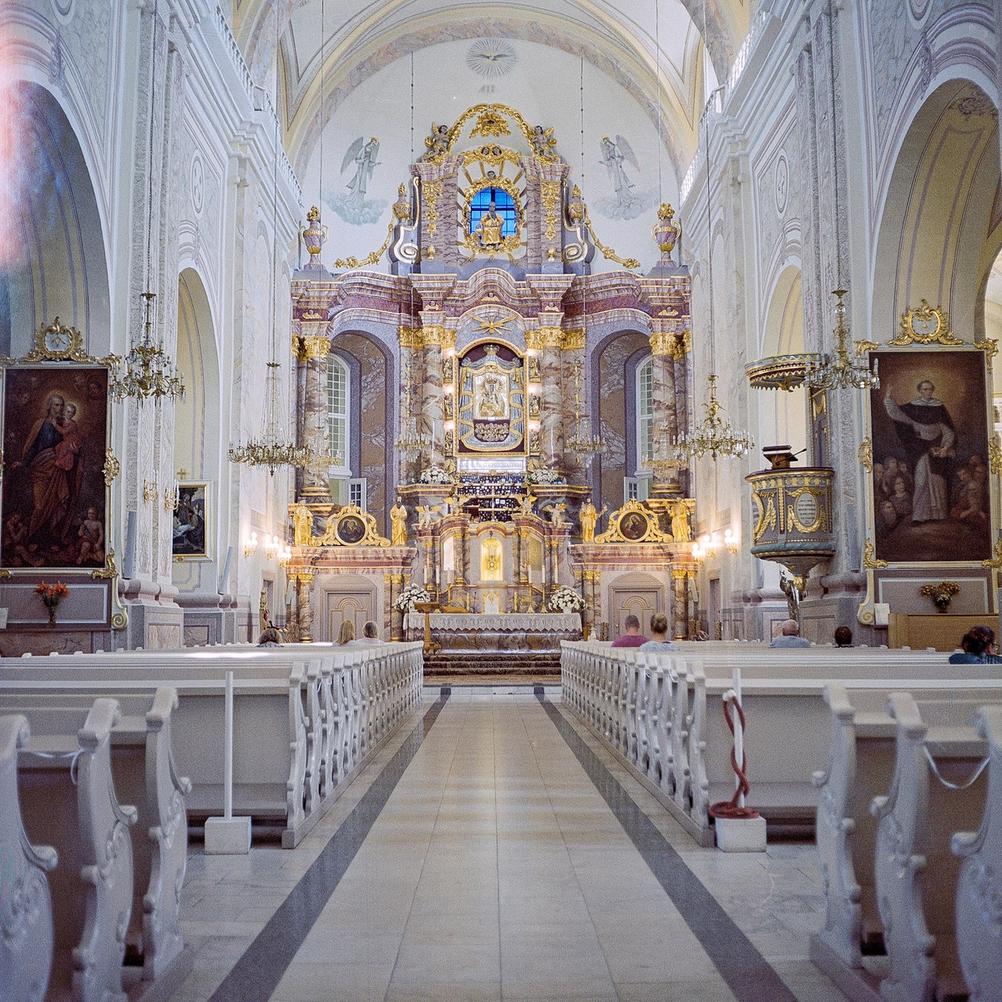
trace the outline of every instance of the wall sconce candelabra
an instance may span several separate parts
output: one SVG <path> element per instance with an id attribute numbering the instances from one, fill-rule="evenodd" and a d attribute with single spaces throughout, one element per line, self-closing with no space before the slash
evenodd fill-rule
<path id="1" fill-rule="evenodd" d="M 725 547 L 730 554 L 734 555 L 738 552 L 740 545 L 740 539 L 738 533 L 731 528 L 725 530 L 723 539 Z"/>
<path id="2" fill-rule="evenodd" d="M 156 501 L 159 493 L 159 489 L 156 480 L 150 481 L 144 479 L 143 486 L 143 498 L 146 503 L 152 503 Z"/>
<path id="3" fill-rule="evenodd" d="M 243 551 L 245 557 L 249 557 L 257 551 L 259 546 L 259 541 L 257 533 L 253 531 L 246 537 L 244 544 Z"/>

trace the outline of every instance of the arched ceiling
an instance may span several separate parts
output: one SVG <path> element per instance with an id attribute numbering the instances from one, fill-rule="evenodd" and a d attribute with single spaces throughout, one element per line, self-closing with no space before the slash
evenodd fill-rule
<path id="1" fill-rule="evenodd" d="M 277 15 L 281 46 L 281 86 L 287 150 L 294 163 L 302 165 L 315 132 L 320 105 L 320 80 L 325 82 L 325 117 L 360 83 L 391 62 L 428 46 L 457 39 L 504 38 L 536 41 L 581 57 L 618 81 L 647 108 L 653 122 L 660 113 L 652 96 L 661 93 L 660 116 L 667 150 L 682 171 L 696 146 L 695 129 L 705 92 L 701 56 L 704 19 L 715 76 L 722 78 L 748 27 L 748 0 L 657 0 L 659 19 L 656 25 L 655 0 L 421 0 L 323 0 L 323 28 L 321 0 L 234 0 L 233 29 L 256 79 L 272 89 Z M 471 92 L 469 105 L 485 98 Z M 321 73 L 321 51 L 325 52 L 325 64 Z M 418 119 L 421 130 L 431 125 Z"/>

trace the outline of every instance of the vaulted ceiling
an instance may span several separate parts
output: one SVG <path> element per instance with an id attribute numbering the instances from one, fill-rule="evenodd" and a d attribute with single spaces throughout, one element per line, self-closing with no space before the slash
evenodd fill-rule
<path id="1" fill-rule="evenodd" d="M 696 144 L 695 130 L 706 92 L 702 59 L 704 27 L 715 77 L 722 79 L 748 28 L 748 0 L 233 0 L 233 29 L 257 81 L 272 90 L 276 29 L 280 37 L 279 86 L 287 149 L 294 163 L 301 163 L 317 130 L 322 79 L 326 119 L 357 85 L 388 64 L 434 44 L 461 39 L 516 39 L 535 42 L 579 56 L 613 78 L 645 104 L 654 123 L 660 119 L 667 146 L 677 164 L 690 158 Z"/>

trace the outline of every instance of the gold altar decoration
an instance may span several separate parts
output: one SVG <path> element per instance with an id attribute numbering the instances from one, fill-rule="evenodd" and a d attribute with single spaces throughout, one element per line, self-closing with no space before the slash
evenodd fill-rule
<path id="1" fill-rule="evenodd" d="M 561 345 L 561 349 L 565 351 L 582 350 L 585 348 L 585 331 L 581 328 L 564 330 L 564 336 Z"/>
<path id="2" fill-rule="evenodd" d="M 581 505 L 579 513 L 579 520 L 581 531 L 582 543 L 591 543 L 595 541 L 595 531 L 598 520 L 608 509 L 604 505 L 601 510 L 597 510 L 590 499 Z"/>
<path id="3" fill-rule="evenodd" d="M 682 498 L 672 502 L 669 507 L 671 534 L 675 542 L 688 542 L 692 540 L 692 532 L 691 523 L 695 510 L 695 498 Z"/>
<path id="4" fill-rule="evenodd" d="M 868 472 L 872 472 L 873 466 L 873 455 L 872 440 L 868 437 L 861 442 L 858 451 L 858 458 L 861 466 Z"/>
<path id="5" fill-rule="evenodd" d="M 751 387 L 758 389 L 777 389 L 788 392 L 802 385 L 809 368 L 820 363 L 821 355 L 814 353 L 798 353 L 792 354 L 766 357 L 745 365 L 745 372 Z"/>
<path id="6" fill-rule="evenodd" d="M 290 507 L 290 512 L 293 524 L 293 540 L 295 546 L 310 546 L 313 534 L 313 514 L 308 505 L 300 503 Z"/>
<path id="7" fill-rule="evenodd" d="M 517 126 L 538 158 L 545 162 L 556 162 L 559 158 L 552 151 L 555 144 L 551 129 L 539 131 L 542 127 L 531 127 L 518 111 L 505 104 L 494 103 L 474 105 L 463 112 L 450 128 L 433 123 L 431 136 L 425 139 L 426 153 L 423 158 L 427 162 L 438 164 L 446 158 L 459 138 L 466 123 L 475 116 L 479 123 L 481 116 L 487 113 L 490 117 L 486 120 L 492 123 L 498 119 L 511 121 Z M 470 135 L 477 135 L 475 129 Z"/>
<path id="8" fill-rule="evenodd" d="M 992 569 L 997 570 L 1002 569 L 1002 540 L 998 540 L 994 545 L 992 558 L 988 559 L 982 561 L 982 566 L 987 569 Z"/>
<path id="9" fill-rule="evenodd" d="M 109 548 L 106 553 L 105 567 L 92 570 L 90 574 L 91 578 L 95 580 L 114 580 L 118 575 L 118 571 L 115 559 L 115 552 L 113 548 Z"/>
<path id="10" fill-rule="evenodd" d="M 407 539 L 407 510 L 398 500 L 394 506 L 390 509 L 391 531 L 391 545 L 396 546 L 401 546 L 406 545 Z"/>
<path id="11" fill-rule="evenodd" d="M 375 517 L 364 511 L 358 505 L 346 505 L 330 515 L 323 536 L 312 538 L 309 545 L 316 546 L 370 546 L 387 547 L 391 545 L 390 540 L 380 535 Z"/>
<path id="12" fill-rule="evenodd" d="M 671 357 L 673 361 L 683 361 L 687 353 L 691 350 L 692 340 L 691 330 L 676 331 L 654 332 L 649 337 L 651 352 L 654 356 L 665 355 Z"/>
<path id="13" fill-rule="evenodd" d="M 867 540 L 864 545 L 863 560 L 863 566 L 867 569 L 881 569 L 888 567 L 888 561 L 876 558 L 875 543 L 871 540 Z"/>
<path id="14" fill-rule="evenodd" d="M 329 337 L 312 335 L 310 336 L 296 336 L 294 340 L 294 353 L 299 361 L 306 361 L 325 357 L 330 354 L 331 344 Z"/>
<path id="15" fill-rule="evenodd" d="M 638 500 L 631 499 L 609 516 L 609 528 L 595 538 L 595 543 L 668 543 L 673 541 L 671 536 L 661 530 L 658 517 L 655 512 Z"/>
<path id="16" fill-rule="evenodd" d="M 540 199 L 544 214 L 544 234 L 547 241 L 552 242 L 556 239 L 558 232 L 559 210 L 561 187 L 561 182 L 556 180 L 545 180 L 540 182 Z"/>
<path id="17" fill-rule="evenodd" d="M 610 246 L 603 243 L 596 233 L 586 205 L 585 208 L 583 222 L 588 231 L 595 246 L 603 255 L 607 259 L 619 264 L 626 269 L 640 269 L 640 260 L 632 257 L 622 257 Z"/>
<path id="18" fill-rule="evenodd" d="M 479 113 L 477 120 L 471 132 L 471 137 L 478 137 L 491 138 L 511 135 L 511 131 L 502 115 L 492 108 L 488 107 Z"/>
<path id="19" fill-rule="evenodd" d="M 106 486 L 111 486 L 121 471 L 121 466 L 120 462 L 112 449 L 106 449 L 105 460 L 102 469 L 104 480 Z M 2 453 L 0 453 L 0 465 L 2 465 Z"/>
<path id="20" fill-rule="evenodd" d="M 984 352 L 986 357 L 986 362 L 989 370 L 991 371 L 993 367 L 993 360 L 998 351 L 998 339 L 985 338 L 984 339 L 973 342 L 974 347 Z"/>
<path id="21" fill-rule="evenodd" d="M 335 268 L 351 270 L 376 264 L 381 259 L 388 249 L 392 241 L 395 224 L 395 219 L 391 219 L 387 227 L 387 233 L 383 242 L 378 248 L 362 258 L 351 256 L 334 260 Z"/>
<path id="22" fill-rule="evenodd" d="M 855 353 L 858 358 L 870 352 L 875 351 L 880 347 L 878 343 L 870 340 L 855 340 L 854 342 Z"/>
<path id="23" fill-rule="evenodd" d="M 900 320 L 898 336 L 890 341 L 890 345 L 905 346 L 915 343 L 923 345 L 936 344 L 951 346 L 958 346 L 965 343 L 953 334 L 950 326 L 948 313 L 938 306 L 933 308 L 923 297 L 918 307 L 913 307 L 904 311 Z"/>
<path id="24" fill-rule="evenodd" d="M 123 361 L 114 354 L 101 357 L 96 357 L 87 353 L 84 346 L 84 337 L 80 330 L 71 326 L 63 325 L 58 314 L 50 324 L 42 323 L 34 334 L 31 348 L 25 357 L 16 360 L 6 356 L 0 356 L 0 366 L 40 362 L 76 362 L 81 364 L 105 366 L 113 370 Z"/>

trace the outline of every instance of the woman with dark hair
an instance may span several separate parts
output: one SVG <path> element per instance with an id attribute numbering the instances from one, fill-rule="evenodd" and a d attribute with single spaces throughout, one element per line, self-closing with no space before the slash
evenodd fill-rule
<path id="1" fill-rule="evenodd" d="M 274 626 L 269 626 L 260 635 L 257 645 L 259 647 L 272 647 L 281 645 L 281 636 L 278 630 Z"/>
<path id="2" fill-rule="evenodd" d="M 950 664 L 969 664 L 1002 663 L 1002 658 L 995 653 L 995 641 L 994 632 L 988 626 L 975 626 L 964 635 L 961 641 L 961 650 L 951 654 L 948 660 Z"/>

